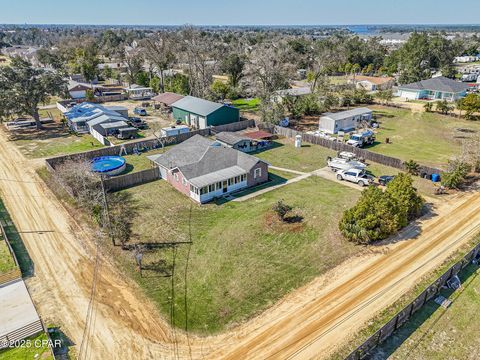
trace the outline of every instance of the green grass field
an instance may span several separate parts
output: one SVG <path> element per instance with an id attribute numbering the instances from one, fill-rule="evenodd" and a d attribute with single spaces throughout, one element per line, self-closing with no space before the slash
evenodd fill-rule
<path id="1" fill-rule="evenodd" d="M 1 233 L 0 235 L 0 274 L 9 272 L 15 269 L 16 265 L 12 256 L 11 255 L 6 242 L 3 239 Z"/>
<path id="2" fill-rule="evenodd" d="M 339 215 L 357 200 L 359 191 L 316 177 L 312 177 L 302 181 L 288 185 L 241 203 L 231 202 L 199 206 L 165 182 L 159 181 L 127 190 L 132 196 L 139 209 L 139 215 L 134 224 L 135 241 L 152 242 L 189 241 L 191 235 L 192 245 L 180 245 L 175 253 L 170 247 L 144 255 L 143 266 L 147 268 L 141 278 L 132 259 L 132 253 L 118 250 L 117 261 L 133 277 L 167 317 L 171 315 L 173 296 L 174 324 L 184 329 L 187 314 L 188 329 L 197 333 L 214 333 L 256 314 L 274 303 L 287 293 L 337 265 L 360 250 L 340 236 L 337 227 Z M 271 210 L 272 205 L 280 199 L 293 206 L 297 215 L 303 217 L 303 222 L 286 224 L 277 221 Z M 175 262 L 173 281 L 174 293 L 172 297 L 172 278 L 173 262 Z M 188 307 L 185 311 L 185 290 Z M 281 177 L 283 173 L 277 172 L 274 176 Z"/>
<path id="3" fill-rule="evenodd" d="M 10 349 L 0 350 L 0 359 L 5 360 L 53 360 L 54 358 L 49 347 L 42 343 L 42 341 L 47 341 L 48 339 L 47 335 L 44 333 L 39 334 L 39 335 L 31 337 L 27 339 L 24 347 L 8 348 Z"/>
<path id="4" fill-rule="evenodd" d="M 302 147 L 298 149 L 294 147 L 294 140 L 284 138 L 275 141 L 273 147 L 268 150 L 251 154 L 262 159 L 274 166 L 281 167 L 304 172 L 310 172 L 325 167 L 327 164 L 327 156 L 335 156 L 335 151 L 316 145 L 310 144 L 304 142 Z"/>
<path id="5" fill-rule="evenodd" d="M 436 113 L 411 112 L 410 110 L 389 108 L 380 106 L 371 106 L 381 124 L 377 138 L 378 143 L 368 149 L 372 151 L 406 160 L 412 159 L 420 163 L 431 166 L 444 167 L 450 158 L 461 153 L 462 143 L 462 138 L 470 136 L 473 134 L 458 129 L 466 129 L 475 133 L 480 131 L 480 123 L 441 115 Z M 390 138 L 391 144 L 386 144 L 386 138 Z"/>
<path id="6" fill-rule="evenodd" d="M 478 320 L 478 311 L 480 307 L 480 272 L 477 266 L 471 265 L 460 275 L 463 285 L 462 289 L 452 293 L 451 290 L 442 290 L 442 294 L 454 302 L 448 309 L 441 308 L 432 299 L 420 310 L 393 336 L 386 341 L 375 353 L 374 359 L 409 359 L 413 360 L 430 359 L 434 360 L 447 359 L 475 359 L 479 353 L 480 345 L 480 324 Z"/>
<path id="7" fill-rule="evenodd" d="M 253 111 L 251 112 L 258 111 L 258 110 L 260 103 L 260 99 L 256 98 L 251 98 L 253 99 L 240 99 L 234 100 L 232 101 L 232 105 L 239 109 L 241 111 Z"/>

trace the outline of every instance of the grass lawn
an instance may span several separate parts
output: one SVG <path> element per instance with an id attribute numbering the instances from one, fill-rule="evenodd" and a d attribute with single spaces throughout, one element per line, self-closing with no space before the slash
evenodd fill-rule
<path id="1" fill-rule="evenodd" d="M 9 272 L 10 271 L 15 269 L 16 267 L 14 260 L 9 251 L 7 243 L 3 240 L 2 235 L 0 235 L 0 274 Z"/>
<path id="2" fill-rule="evenodd" d="M 461 153 L 462 139 L 472 134 L 458 129 L 466 129 L 475 132 L 480 131 L 480 123 L 441 115 L 436 113 L 427 113 L 411 112 L 410 110 L 389 108 L 380 106 L 371 106 L 381 124 L 377 138 L 378 143 L 368 149 L 372 151 L 406 160 L 412 159 L 422 164 L 439 167 L 445 167 L 449 159 Z M 386 144 L 386 138 L 390 138 L 391 144 Z"/>
<path id="3" fill-rule="evenodd" d="M 239 109 L 241 111 L 257 111 L 259 107 L 260 103 L 260 99 L 258 98 L 253 98 L 249 99 L 240 99 L 234 100 L 232 101 L 232 105 Z"/>
<path id="4" fill-rule="evenodd" d="M 47 335 L 44 333 L 39 334 L 39 335 L 28 338 L 26 343 L 24 347 L 8 348 L 10 349 L 0 350 L 0 359 L 5 360 L 54 360 L 53 356 L 49 347 L 42 344 L 42 341 L 47 341 L 48 339 Z"/>
<path id="5" fill-rule="evenodd" d="M 376 352 L 374 359 L 426 359 L 438 360 L 443 359 L 473 359 L 478 357 L 480 346 L 480 323 L 478 319 L 478 312 L 480 308 L 480 272 L 477 266 L 471 265 L 460 274 L 463 285 L 461 289 L 453 293 L 449 290 L 442 290 L 442 294 L 454 302 L 448 309 L 441 308 L 432 299 L 420 310 L 393 336 L 386 341 Z"/>
<path id="6" fill-rule="evenodd" d="M 13 138 L 14 142 L 27 157 L 34 158 L 49 157 L 76 153 L 100 148 L 104 146 L 89 134 L 79 135 L 70 134 L 67 130 L 57 124 L 45 127 L 45 130 L 26 130 L 16 133 Z"/>
<path id="7" fill-rule="evenodd" d="M 113 249 L 118 253 L 116 257 L 122 267 L 139 283 L 146 293 L 158 306 L 167 318 L 174 309 L 173 322 L 179 327 L 184 328 L 187 321 L 189 330 L 199 333 L 214 333 L 256 314 L 274 303 L 287 293 L 337 265 L 362 249 L 346 241 L 340 236 L 337 225 L 340 214 L 354 203 L 360 192 L 314 176 L 264 194 L 244 202 L 231 202 L 199 206 L 171 187 L 167 182 L 159 181 L 125 190 L 131 194 L 139 209 L 139 215 L 134 224 L 135 242 L 158 242 L 189 241 L 191 232 L 192 245 L 180 245 L 177 249 L 167 248 L 144 254 L 142 278 L 136 268 L 130 252 Z M 293 206 L 297 215 L 303 217 L 303 221 L 292 223 L 280 223 L 271 211 L 272 205 L 280 199 Z M 276 172 L 273 177 L 293 176 Z M 186 293 L 188 306 L 184 307 Z"/>
<path id="8" fill-rule="evenodd" d="M 316 145 L 304 142 L 302 147 L 298 149 L 294 147 L 294 140 L 292 139 L 283 138 L 275 141 L 273 147 L 268 150 L 251 154 L 266 161 L 274 166 L 281 167 L 304 172 L 310 172 L 324 167 L 328 164 L 326 158 L 329 156 L 335 156 L 335 151 Z"/>

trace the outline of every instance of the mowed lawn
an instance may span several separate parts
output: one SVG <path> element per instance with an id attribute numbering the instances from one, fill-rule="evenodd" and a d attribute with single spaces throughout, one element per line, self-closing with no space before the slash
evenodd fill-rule
<path id="1" fill-rule="evenodd" d="M 144 254 L 143 263 L 144 269 L 142 278 L 136 269 L 132 253 L 124 251 L 117 258 L 121 264 L 138 282 L 150 298 L 158 305 L 165 317 L 170 318 L 173 308 L 175 325 L 184 329 L 187 314 L 188 330 L 198 333 L 214 333 L 257 314 L 273 304 L 284 295 L 359 252 L 361 248 L 345 241 L 338 232 L 338 220 L 342 212 L 354 204 L 361 192 L 317 177 L 310 177 L 243 202 L 231 202 L 199 206 L 171 187 L 167 182 L 159 181 L 126 190 L 131 194 L 139 210 L 134 226 L 135 242 L 165 242 L 192 241 L 191 245 L 186 244 L 178 246 L 175 252 L 171 247 Z M 294 213 L 303 218 L 303 222 L 284 224 L 278 221 L 271 210 L 273 204 L 280 199 L 294 207 Z M 172 271 L 174 283 L 172 292 Z M 172 308 L 171 297 L 175 301 Z"/>
<path id="2" fill-rule="evenodd" d="M 405 359 L 416 360 L 429 359 L 433 360 L 454 359 L 477 359 L 480 352 L 480 323 L 477 318 L 480 307 L 480 273 L 477 266 L 471 265 L 460 276 L 463 284 L 462 288 L 453 293 L 442 289 L 442 294 L 454 302 L 448 309 L 441 308 L 431 300 L 420 310 L 393 336 L 384 343 L 375 353 L 372 359 L 390 359 L 401 360 Z"/>
<path id="3" fill-rule="evenodd" d="M 316 145 L 304 142 L 301 148 L 294 148 L 294 139 L 282 138 L 275 141 L 271 149 L 251 154 L 266 161 L 271 165 L 303 172 L 310 172 L 327 166 L 327 157 L 336 155 L 335 151 Z"/>
<path id="4" fill-rule="evenodd" d="M 20 343 L 20 346 L 2 350 L 0 350 L 0 359 L 5 360 L 31 360 L 35 359 L 42 360 L 53 360 L 54 358 L 50 349 L 47 344 L 48 338 L 45 333 L 41 333 L 37 335 L 27 338 L 25 344 Z"/>
<path id="5" fill-rule="evenodd" d="M 412 159 L 422 164 L 439 167 L 445 167 L 449 159 L 461 153 L 463 139 L 480 131 L 480 123 L 446 116 L 435 113 L 414 112 L 404 109 L 397 109 L 380 106 L 371 106 L 375 111 L 375 115 L 381 124 L 377 136 L 378 143 L 368 149 L 372 151 L 406 160 Z M 390 139 L 390 144 L 386 144 L 386 138 Z"/>
<path id="6" fill-rule="evenodd" d="M 0 235 L 0 274 L 6 273 L 11 271 L 15 269 L 16 267 L 14 260 L 10 252 L 7 244 L 3 238 L 1 234 Z"/>

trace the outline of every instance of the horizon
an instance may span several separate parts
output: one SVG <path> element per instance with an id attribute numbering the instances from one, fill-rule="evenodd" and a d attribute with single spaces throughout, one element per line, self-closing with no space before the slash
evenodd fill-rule
<path id="1" fill-rule="evenodd" d="M 244 0 L 241 4 L 233 4 L 216 0 L 205 0 L 201 2 L 190 0 L 184 0 L 181 4 L 162 1 L 153 3 L 149 0 L 138 0 L 134 3 L 123 0 L 105 0 L 101 2 L 86 0 L 80 5 L 64 3 L 56 0 L 46 0 L 41 3 L 33 0 L 25 0 L 14 3 L 0 0 L 2 11 L 0 15 L 0 23 L 16 25 L 74 25 L 177 26 L 188 24 L 199 26 L 255 26 L 290 26 L 294 25 L 315 26 L 343 26 L 355 24 L 366 25 L 465 25 L 478 24 L 477 15 L 480 11 L 480 3 L 475 0 L 458 0 L 455 6 L 469 11 L 450 12 L 450 3 L 445 0 L 426 0 L 419 2 L 412 0 L 404 0 L 401 4 L 393 0 L 374 0 L 334 2 L 323 0 L 300 0 L 293 4 L 287 0 L 267 1 Z"/>

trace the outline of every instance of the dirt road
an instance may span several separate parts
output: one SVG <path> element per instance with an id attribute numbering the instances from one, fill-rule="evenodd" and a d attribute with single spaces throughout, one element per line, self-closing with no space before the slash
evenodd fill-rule
<path id="1" fill-rule="evenodd" d="M 87 233 L 77 226 L 47 188 L 39 180 L 30 164 L 4 136 L 0 134 L 0 193 L 18 229 L 26 232 L 21 234 L 35 265 L 35 275 L 26 281 L 41 316 L 49 322 L 59 324 L 76 345 L 77 352 L 83 339 L 88 339 L 88 350 L 83 344 L 82 359 L 216 359 L 321 358 L 326 356 L 377 312 L 389 305 L 411 288 L 418 279 L 441 263 L 457 248 L 470 239 L 480 227 L 480 194 L 466 194 L 445 200 L 435 209 L 436 215 L 412 225 L 393 244 L 375 247 L 371 254 L 353 259 L 288 295 L 280 302 L 259 316 L 221 335 L 204 338 L 186 337 L 178 331 L 174 333 L 148 301 L 144 299 L 137 287 L 126 280 L 104 259 L 100 258 L 94 310 L 88 333 L 84 338 L 84 326 L 91 294 L 95 254 L 94 242 Z"/>

